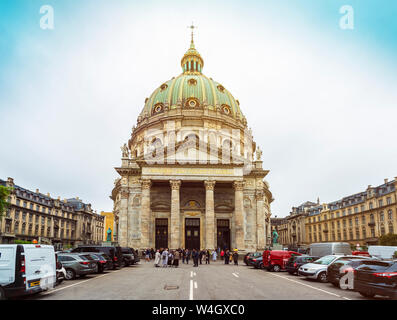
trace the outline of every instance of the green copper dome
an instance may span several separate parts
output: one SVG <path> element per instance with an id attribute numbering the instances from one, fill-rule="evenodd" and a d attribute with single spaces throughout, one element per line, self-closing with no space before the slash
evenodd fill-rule
<path id="1" fill-rule="evenodd" d="M 166 109 L 173 109 L 179 106 L 183 108 L 207 108 L 210 110 L 217 110 L 236 119 L 242 120 L 243 116 L 241 113 L 238 100 L 234 99 L 231 93 L 227 90 L 219 83 L 201 73 L 205 62 L 195 48 L 193 38 L 190 47 L 181 60 L 181 64 L 183 73 L 163 83 L 146 99 L 144 108 L 140 116 L 148 115 L 149 117 L 162 112 Z"/>

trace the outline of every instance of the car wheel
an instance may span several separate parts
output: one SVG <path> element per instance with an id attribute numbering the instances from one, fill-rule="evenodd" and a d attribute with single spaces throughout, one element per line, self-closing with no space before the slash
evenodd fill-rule
<path id="1" fill-rule="evenodd" d="M 4 289 L 1 287 L 0 288 L 0 300 L 6 300 L 6 297 Z"/>
<path id="2" fill-rule="evenodd" d="M 317 278 L 317 280 L 323 283 L 326 283 L 327 281 L 327 277 L 326 272 L 320 272 Z"/>
<path id="3" fill-rule="evenodd" d="M 371 298 L 375 296 L 375 294 L 367 292 L 360 292 L 362 291 L 358 292 L 364 297 Z"/>
<path id="4" fill-rule="evenodd" d="M 282 268 L 278 265 L 274 265 L 273 267 L 273 271 L 275 272 L 279 272 L 281 269 Z"/>
<path id="5" fill-rule="evenodd" d="M 265 267 L 262 262 L 260 265 L 260 269 L 264 269 Z"/>
<path id="6" fill-rule="evenodd" d="M 72 269 L 66 269 L 66 280 L 70 280 L 75 279 L 76 275 L 75 271 Z"/>

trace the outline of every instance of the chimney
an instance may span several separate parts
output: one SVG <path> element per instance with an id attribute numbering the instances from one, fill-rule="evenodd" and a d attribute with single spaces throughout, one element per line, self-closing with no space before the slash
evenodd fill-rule
<path id="1" fill-rule="evenodd" d="M 39 193 L 39 189 L 36 189 L 36 193 Z"/>
<path id="2" fill-rule="evenodd" d="M 9 185 L 14 185 L 14 179 L 10 177 L 9 178 L 8 176 L 7 181 Z"/>
<path id="3" fill-rule="evenodd" d="M 385 184 L 389 183 L 388 182 L 388 178 L 385 178 L 384 181 Z"/>

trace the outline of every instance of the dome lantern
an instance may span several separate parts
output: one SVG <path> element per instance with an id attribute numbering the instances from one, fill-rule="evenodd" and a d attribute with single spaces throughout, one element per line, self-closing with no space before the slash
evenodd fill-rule
<path id="1" fill-rule="evenodd" d="M 184 55 L 181 61 L 181 66 L 184 74 L 200 74 L 202 73 L 202 69 L 204 65 L 204 61 L 199 53 L 196 49 L 194 43 L 194 35 L 193 30 L 198 27 L 196 27 L 192 24 L 189 28 L 193 29 L 192 30 L 191 37 L 191 42 L 190 47 L 186 53 Z"/>

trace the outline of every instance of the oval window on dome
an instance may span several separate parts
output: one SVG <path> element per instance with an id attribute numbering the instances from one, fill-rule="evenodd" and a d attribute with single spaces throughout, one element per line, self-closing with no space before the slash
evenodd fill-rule
<path id="1" fill-rule="evenodd" d="M 186 103 L 186 106 L 192 108 L 194 108 L 198 106 L 198 102 L 194 99 L 188 99 Z"/>
<path id="2" fill-rule="evenodd" d="M 153 111 L 154 114 L 159 113 L 163 111 L 163 104 L 161 103 L 159 103 L 155 105 Z"/>
<path id="3" fill-rule="evenodd" d="M 167 89 L 168 87 L 168 85 L 164 83 L 164 85 L 163 83 L 160 87 L 160 90 L 163 91 Z"/>
<path id="4" fill-rule="evenodd" d="M 230 115 L 231 111 L 229 106 L 227 105 L 222 105 L 222 110 L 225 114 Z"/>
<path id="5" fill-rule="evenodd" d="M 218 85 L 217 88 L 220 92 L 224 93 L 225 89 L 222 85 Z"/>

